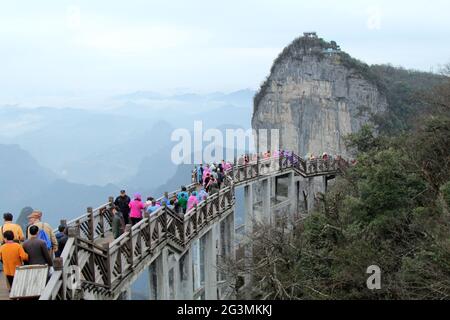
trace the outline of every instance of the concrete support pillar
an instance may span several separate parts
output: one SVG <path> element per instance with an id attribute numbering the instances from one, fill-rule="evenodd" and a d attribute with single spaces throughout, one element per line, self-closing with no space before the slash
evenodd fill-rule
<path id="1" fill-rule="evenodd" d="M 298 192 L 296 188 L 295 174 L 293 172 L 289 174 L 288 185 L 288 197 L 291 203 L 290 208 L 290 214 L 293 215 L 297 214 L 297 199 L 298 197 L 297 192 Z"/>
<path id="2" fill-rule="evenodd" d="M 201 279 L 200 254 L 201 254 L 200 249 L 200 242 L 198 239 L 193 245 L 191 251 L 192 256 L 193 274 L 193 285 L 193 292 L 196 292 L 201 286 Z"/>
<path id="3" fill-rule="evenodd" d="M 246 232 L 251 232 L 252 230 L 253 221 L 252 221 L 254 217 L 253 208 L 253 191 L 252 184 L 251 184 L 244 187 L 244 191 L 245 211 L 244 217 L 245 223 L 245 228 Z"/>
<path id="4" fill-rule="evenodd" d="M 157 284 L 157 296 L 158 300 L 169 300 L 169 279 L 168 256 L 168 249 L 164 248 L 159 256 L 156 261 Z"/>
<path id="5" fill-rule="evenodd" d="M 245 216 L 245 234 L 251 234 L 253 230 L 253 190 L 252 185 L 244 186 Z M 248 261 L 252 255 L 252 249 L 251 244 L 244 240 L 244 256 L 246 261 Z M 248 284 L 251 282 L 251 277 L 247 274 L 244 278 L 245 283 Z"/>
<path id="6" fill-rule="evenodd" d="M 193 280 L 193 271 L 192 252 L 192 248 L 189 248 L 185 254 L 184 257 L 183 264 L 183 268 L 180 273 L 181 283 L 181 293 L 182 299 L 189 300 L 193 300 L 193 293 L 194 289 Z"/>
<path id="7" fill-rule="evenodd" d="M 234 261 L 236 261 L 236 249 L 237 247 L 235 241 L 235 232 L 236 228 L 235 223 L 235 212 L 233 212 L 229 217 L 228 219 L 229 223 L 229 242 L 230 253 L 229 251 L 230 257 L 228 257 Z M 228 298 L 230 299 L 235 299 L 234 293 L 233 295 Z M 234 208 L 233 211 L 235 210 Z"/>
<path id="8" fill-rule="evenodd" d="M 182 270 L 180 269 L 180 265 L 179 260 L 175 259 L 174 260 L 172 267 L 174 275 L 173 281 L 174 291 L 174 298 L 175 300 L 179 300 L 183 299 L 182 285 L 181 283 L 182 279 L 181 278 L 181 274 Z"/>
<path id="9" fill-rule="evenodd" d="M 270 194 L 271 198 L 277 199 L 278 189 L 278 184 L 277 186 L 278 180 L 277 182 L 277 177 L 269 177 L 270 181 Z"/>
<path id="10" fill-rule="evenodd" d="M 223 261 L 235 261 L 236 257 L 236 250 L 234 242 L 235 227 L 234 222 L 234 214 L 230 214 L 221 221 L 218 227 L 219 233 L 218 258 L 217 265 L 222 265 Z M 218 299 L 231 299 L 230 292 L 227 284 L 232 280 L 226 272 L 222 272 L 222 270 L 218 270 L 218 281 L 221 282 L 218 286 L 219 287 L 218 294 Z"/>
<path id="11" fill-rule="evenodd" d="M 229 218 L 228 219 L 229 223 L 229 227 L 230 233 L 229 232 L 230 238 L 229 237 L 230 244 L 229 242 L 230 250 L 230 257 L 234 260 L 236 260 L 236 253 L 235 236 L 235 232 L 236 228 L 235 223 L 235 207 L 233 210 L 233 214 L 230 214 Z"/>
<path id="12" fill-rule="evenodd" d="M 245 233 L 250 235 L 253 231 L 253 221 L 254 217 L 253 210 L 253 189 L 252 185 L 244 187 L 245 214 Z M 246 263 L 250 264 L 252 255 L 252 243 L 249 243 L 247 239 L 244 242 L 244 258 Z M 245 286 L 249 286 L 251 284 L 252 280 L 251 274 L 245 274 L 244 279 Z"/>
<path id="13" fill-rule="evenodd" d="M 122 292 L 121 300 L 132 300 L 131 287 L 130 285 L 130 287 Z"/>
<path id="14" fill-rule="evenodd" d="M 307 205 L 308 213 L 312 212 L 312 211 L 314 207 L 314 193 L 315 195 L 314 188 L 314 178 L 308 178 L 307 187 Z"/>
<path id="15" fill-rule="evenodd" d="M 322 176 L 322 188 L 321 192 L 325 194 L 327 191 L 328 187 L 328 183 L 327 176 Z"/>
<path id="16" fill-rule="evenodd" d="M 218 224 L 215 224 L 208 233 L 204 236 L 205 238 L 204 258 L 205 264 L 205 300 L 217 300 L 217 234 L 218 236 L 217 228 Z"/>
<path id="17" fill-rule="evenodd" d="M 271 181 L 270 177 L 262 181 L 262 218 L 261 220 L 266 223 L 270 224 L 272 219 L 271 218 Z"/>
<path id="18" fill-rule="evenodd" d="M 157 292 L 155 292 L 155 287 L 157 287 L 157 282 L 155 285 L 154 280 L 154 276 L 153 276 L 155 271 L 154 268 L 155 268 L 155 264 L 153 262 L 148 268 L 148 274 L 149 286 L 149 290 L 148 294 L 149 300 L 156 300 L 157 298 Z"/>
<path id="19" fill-rule="evenodd" d="M 273 186 L 271 191 L 271 195 L 275 195 L 274 196 L 276 202 L 278 199 L 278 177 L 276 176 L 272 178 L 268 178 L 270 179 L 274 179 L 271 181 L 273 182 L 272 185 Z"/>

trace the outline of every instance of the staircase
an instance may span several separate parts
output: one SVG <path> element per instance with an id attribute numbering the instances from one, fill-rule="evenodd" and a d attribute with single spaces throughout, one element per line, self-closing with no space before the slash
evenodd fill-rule
<path id="1" fill-rule="evenodd" d="M 111 229 L 113 199 L 96 209 L 88 208 L 88 213 L 68 223 L 69 238 L 60 260 L 55 266 L 55 271 L 40 298 L 41 300 L 92 299 L 117 299 L 126 287 L 131 285 L 131 281 L 147 268 L 165 247 L 170 247 L 173 251 L 181 253 L 191 246 L 201 233 L 224 216 L 234 212 L 234 195 L 235 187 L 248 184 L 271 175 L 292 172 L 303 177 L 327 176 L 336 175 L 349 165 L 344 160 L 322 160 L 306 161 L 292 153 L 291 155 L 267 159 L 259 159 L 244 165 L 235 166 L 226 172 L 225 187 L 218 193 L 209 197 L 183 216 L 164 206 L 151 215 L 145 214 L 144 219 L 132 227 L 128 225 L 126 232 L 113 242 L 110 235 Z M 188 192 L 196 190 L 196 183 L 187 186 Z M 169 199 L 177 195 L 178 190 L 169 194 Z"/>

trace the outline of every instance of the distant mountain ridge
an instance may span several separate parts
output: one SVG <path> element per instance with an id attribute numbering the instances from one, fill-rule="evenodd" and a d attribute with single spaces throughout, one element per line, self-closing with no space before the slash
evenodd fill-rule
<path id="1" fill-rule="evenodd" d="M 251 116 L 251 102 L 255 91 L 247 89 L 229 93 L 216 92 L 205 94 L 182 93 L 171 95 L 142 91 L 114 97 L 107 101 L 110 107 L 90 110 L 71 108 L 58 109 L 45 107 L 33 108 L 24 108 L 17 106 L 0 107 L 0 144 L 17 144 L 27 151 L 45 167 L 50 168 L 62 179 L 77 183 L 102 185 L 110 183 L 121 183 L 137 174 L 142 164 L 162 149 L 167 150 L 171 147 L 170 134 L 174 129 L 183 128 L 191 130 L 195 121 L 202 121 L 204 127 L 215 128 L 229 123 L 249 128 Z"/>
<path id="2" fill-rule="evenodd" d="M 194 121 L 202 121 L 204 130 L 215 127 L 220 130 L 241 128 L 248 129 L 250 125 L 251 107 L 254 91 L 247 89 L 229 93 L 215 92 L 206 94 L 184 93 L 165 95 L 143 91 L 115 97 L 111 100 L 111 108 L 89 110 L 73 108 L 51 108 L 47 107 L 25 108 L 15 105 L 0 107 L 0 166 L 2 170 L 0 177 L 0 211 L 11 211 L 17 218 L 23 207 L 30 207 L 43 210 L 47 220 L 56 225 L 61 218 L 69 219 L 84 213 L 87 206 L 96 206 L 106 201 L 109 196 L 116 195 L 119 189 L 125 188 L 131 194 L 135 192 L 158 196 L 161 190 L 170 191 L 179 187 L 179 183 L 190 183 L 189 171 L 180 170 L 170 159 L 172 147 L 175 143 L 169 138 L 175 129 L 193 130 Z M 166 99 L 161 106 L 158 99 Z"/>
<path id="3" fill-rule="evenodd" d="M 239 106 L 250 106 L 254 95 L 256 91 L 249 89 L 244 89 L 228 93 L 216 92 L 205 94 L 190 93 L 168 94 L 163 94 L 151 91 L 138 91 L 126 94 L 114 96 L 113 99 L 122 101 L 133 100 L 153 100 L 158 101 L 158 100 L 187 102 L 191 103 L 194 102 L 221 101 Z"/>
<path id="4" fill-rule="evenodd" d="M 71 219 L 85 213 L 88 206 L 96 206 L 102 203 L 106 203 L 109 196 L 116 194 L 119 188 L 111 184 L 102 187 L 98 186 L 88 186 L 80 184 L 73 184 L 58 178 L 58 176 L 49 170 L 41 166 L 30 154 L 16 145 L 6 145 L 0 144 L 0 212 L 12 212 L 17 220 L 22 208 L 29 206 L 35 209 L 41 209 L 44 213 L 44 220 L 54 225 L 58 224 L 60 219 Z"/>

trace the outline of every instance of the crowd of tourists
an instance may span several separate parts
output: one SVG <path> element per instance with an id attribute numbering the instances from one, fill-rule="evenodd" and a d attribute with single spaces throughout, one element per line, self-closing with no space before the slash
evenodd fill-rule
<path id="1" fill-rule="evenodd" d="M 218 164 L 215 163 L 195 166 L 192 172 L 192 182 L 197 184 L 203 186 L 206 192 L 210 192 L 215 193 L 221 186 L 224 182 L 225 177 L 228 170 L 232 168 L 232 164 L 223 160 Z"/>
<path id="2" fill-rule="evenodd" d="M 299 160 L 295 156 L 293 151 L 282 150 L 278 150 L 272 151 L 268 150 L 268 151 L 257 154 L 245 154 L 240 156 L 236 161 L 237 165 L 246 165 L 250 163 L 256 163 L 258 160 L 263 161 L 270 159 L 283 158 L 288 159 L 289 162 L 294 163 Z M 338 155 L 333 156 L 325 152 L 320 155 L 316 155 L 313 153 L 309 153 L 303 158 L 311 164 L 315 164 L 318 160 L 331 162 L 336 161 L 342 160 L 342 156 Z M 354 164 L 357 162 L 353 159 L 350 164 Z"/>
<path id="3" fill-rule="evenodd" d="M 6 278 L 9 290 L 13 283 L 17 267 L 24 265 L 46 265 L 48 269 L 48 278 L 52 273 L 53 259 L 60 256 L 68 239 L 66 226 L 62 225 L 58 227 L 58 232 L 55 234 L 52 227 L 47 223 L 42 220 L 42 212 L 38 210 L 34 210 L 28 217 L 28 222 L 25 233 L 20 225 L 13 222 L 13 214 L 6 212 L 3 216 L 3 223 L 0 234 L 0 260 L 2 264 L 3 272 Z"/>
<path id="4" fill-rule="evenodd" d="M 25 265 L 46 265 L 48 269 L 48 277 L 51 276 L 54 258 L 60 257 L 68 238 L 68 228 L 64 225 L 60 225 L 56 234 L 51 226 L 42 220 L 42 212 L 38 210 L 34 210 L 28 217 L 28 223 L 25 232 L 19 224 L 13 222 L 13 214 L 6 212 L 3 216 L 4 223 L 1 227 L 0 238 L 0 269 L 6 277 L 8 289 L 11 289 L 16 271 L 16 268 Z M 194 193 L 196 199 L 194 200 L 187 192 L 185 186 L 176 196 L 170 199 L 167 191 L 161 200 L 156 200 L 149 196 L 145 202 L 143 202 L 140 194 L 135 194 L 132 200 L 127 194 L 125 190 L 121 190 L 120 194 L 115 200 L 112 209 L 112 233 L 115 240 L 125 232 L 125 227 L 129 224 L 134 225 L 142 220 L 144 211 L 151 214 L 158 210 L 163 205 L 177 212 L 184 213 L 198 203 L 202 198 L 206 196 L 204 192 Z"/>
<path id="5" fill-rule="evenodd" d="M 114 238 L 118 238 L 124 233 L 126 225 L 134 225 L 138 223 L 143 219 L 144 213 L 153 214 L 164 205 L 178 213 L 183 205 L 183 201 L 175 197 L 170 197 L 166 191 L 163 197 L 158 200 L 150 196 L 144 202 L 140 193 L 135 193 L 132 199 L 127 194 L 125 190 L 121 190 L 120 195 L 115 199 L 113 209 L 112 230 Z"/>
<path id="6" fill-rule="evenodd" d="M 129 224 L 134 225 L 141 221 L 145 212 L 152 214 L 156 212 L 160 207 L 165 206 L 172 210 L 179 215 L 184 215 L 210 195 L 218 193 L 225 183 L 226 176 L 233 167 L 233 163 L 223 160 L 219 163 L 201 164 L 193 168 L 191 178 L 196 187 L 188 191 L 186 187 L 182 186 L 180 191 L 170 197 L 166 191 L 162 199 L 158 200 L 150 196 L 144 201 L 140 193 L 136 193 L 131 199 L 123 189 L 120 194 L 114 201 L 112 228 L 114 237 L 117 238 L 125 231 L 125 226 Z M 293 159 L 294 153 L 290 151 L 281 150 L 272 151 L 274 152 L 269 151 L 259 154 L 260 159 L 266 159 L 284 157 Z M 243 154 L 235 161 L 239 165 L 248 164 L 252 162 L 256 162 L 258 158 L 258 154 Z M 332 158 L 326 154 L 323 154 L 322 159 L 326 160 Z M 307 159 L 311 160 L 318 159 L 310 154 Z"/>
<path id="7" fill-rule="evenodd" d="M 181 216 L 187 213 L 210 195 L 216 194 L 224 185 L 225 176 L 228 169 L 232 168 L 232 165 L 228 162 L 223 161 L 220 165 L 215 163 L 196 166 L 192 173 L 192 177 L 195 187 L 189 190 L 184 186 L 181 187 L 180 191 L 170 196 L 167 191 L 160 200 L 150 196 L 144 201 L 140 193 L 134 194 L 132 198 L 128 196 L 125 190 L 121 190 L 120 195 L 115 199 L 113 208 L 112 231 L 115 239 L 119 237 L 125 232 L 125 226 L 129 224 L 134 225 L 140 222 L 144 218 L 144 213 L 153 214 L 160 208 L 164 206 L 172 210 Z"/>
<path id="8" fill-rule="evenodd" d="M 141 221 L 145 212 L 151 215 L 163 206 L 167 207 L 182 216 L 197 206 L 209 196 L 218 193 L 224 187 L 229 171 L 233 168 L 233 164 L 224 160 L 220 163 L 202 164 L 195 166 L 192 172 L 192 181 L 196 187 L 188 189 L 183 185 L 180 191 L 170 196 L 166 191 L 163 197 L 158 200 L 150 196 L 144 201 L 139 193 L 134 194 L 132 200 L 127 194 L 125 190 L 121 190 L 119 195 L 114 201 L 112 212 L 112 232 L 115 240 L 125 232 L 126 225 L 135 225 Z M 10 212 L 3 215 L 4 222 L 1 227 L 0 238 L 0 261 L 3 266 L 3 272 L 6 277 L 9 289 L 13 284 L 16 267 L 24 265 L 46 265 L 49 271 L 48 276 L 52 273 L 53 259 L 60 256 L 68 239 L 67 229 L 65 225 L 60 225 L 56 234 L 51 226 L 42 220 L 42 211 L 34 210 L 28 217 L 28 224 L 24 233 L 21 226 L 13 222 L 13 216 Z M 295 156 L 292 151 L 279 150 L 274 152 L 269 151 L 259 154 L 259 160 L 282 157 L 287 158 Z M 258 161 L 258 154 L 243 154 L 234 162 L 238 165 L 243 165 Z M 319 157 L 309 153 L 305 159 L 311 161 L 318 160 L 339 160 L 340 156 L 334 157 L 324 153 Z"/>

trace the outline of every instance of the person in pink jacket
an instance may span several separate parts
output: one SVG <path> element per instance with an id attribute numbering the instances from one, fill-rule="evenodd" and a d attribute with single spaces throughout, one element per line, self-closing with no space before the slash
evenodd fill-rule
<path id="1" fill-rule="evenodd" d="M 198 205 L 199 202 L 197 196 L 197 192 L 193 191 L 188 199 L 187 206 L 187 211 L 188 211 L 195 207 L 194 206 Z"/>
<path id="2" fill-rule="evenodd" d="M 203 174 L 203 184 L 204 184 L 207 177 L 208 176 L 212 175 L 211 174 L 211 172 L 210 165 L 208 164 L 204 167 Z"/>
<path id="3" fill-rule="evenodd" d="M 145 208 L 145 204 L 142 202 L 140 194 L 135 194 L 134 196 L 134 200 L 129 203 L 130 213 L 130 218 L 133 226 L 134 225 L 138 223 L 138 222 L 142 220 L 142 213 Z"/>
<path id="4" fill-rule="evenodd" d="M 227 162 L 226 162 L 224 166 L 224 170 L 226 171 L 232 168 L 232 167 L 231 163 Z"/>

